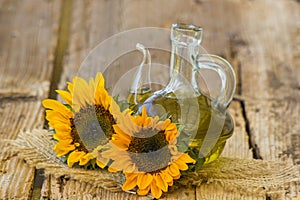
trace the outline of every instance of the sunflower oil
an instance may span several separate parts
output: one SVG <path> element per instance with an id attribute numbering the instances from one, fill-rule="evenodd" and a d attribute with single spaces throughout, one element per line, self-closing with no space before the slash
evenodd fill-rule
<path id="1" fill-rule="evenodd" d="M 157 116 L 169 118 L 175 123 L 177 123 L 180 130 L 180 135 L 177 142 L 181 152 L 188 152 L 195 160 L 203 159 L 204 165 L 214 160 L 219 157 L 223 150 L 227 139 L 233 134 L 234 124 L 232 119 L 229 113 L 215 106 L 209 98 L 204 95 L 200 95 L 196 97 L 183 98 L 179 98 L 173 93 L 164 94 L 162 90 L 155 93 L 142 104 L 146 106 L 148 114 L 152 116 Z M 141 95 L 140 99 L 146 99 L 146 95 Z"/>

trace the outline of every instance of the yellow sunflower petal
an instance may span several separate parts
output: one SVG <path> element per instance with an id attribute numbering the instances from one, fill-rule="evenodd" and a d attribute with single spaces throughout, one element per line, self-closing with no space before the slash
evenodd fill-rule
<path id="1" fill-rule="evenodd" d="M 71 106 L 72 106 L 72 96 L 69 92 L 62 90 L 56 90 L 56 91 L 61 97 L 65 102 Z"/>
<path id="2" fill-rule="evenodd" d="M 178 166 L 173 163 L 172 162 L 169 166 L 169 174 L 173 177 L 180 175 L 180 170 L 179 172 Z"/>
<path id="3" fill-rule="evenodd" d="M 100 95 L 103 107 L 107 110 L 110 104 L 111 104 L 112 98 L 108 95 L 107 91 L 103 89 Z"/>
<path id="4" fill-rule="evenodd" d="M 136 168 L 136 165 L 135 164 L 131 162 L 127 162 L 123 169 L 124 172 L 127 173 L 131 173 L 135 172 Z"/>
<path id="5" fill-rule="evenodd" d="M 64 155 L 75 149 L 75 146 L 71 144 L 65 144 L 60 142 L 58 143 L 53 147 L 55 148 L 53 148 L 56 153 L 57 156 L 59 157 Z"/>
<path id="6" fill-rule="evenodd" d="M 93 78 L 90 78 L 89 82 L 89 86 L 91 93 L 91 94 L 94 98 L 95 85 L 95 82 Z"/>
<path id="7" fill-rule="evenodd" d="M 166 183 L 170 186 L 173 186 L 174 180 L 173 182 L 173 177 L 172 180 Z"/>
<path id="8" fill-rule="evenodd" d="M 135 124 L 131 122 L 133 122 L 132 119 L 128 118 L 128 119 L 121 122 L 120 121 L 118 122 L 117 123 L 118 128 L 128 135 L 132 136 L 133 134 L 137 132 L 138 128 L 139 127 Z"/>
<path id="9" fill-rule="evenodd" d="M 132 135 L 132 133 L 137 132 L 139 129 L 135 122 L 135 119 L 131 117 L 132 111 L 129 109 L 127 109 L 125 110 L 117 116 L 116 115 L 117 120 L 117 124 L 121 130 L 125 133 L 129 135 Z"/>
<path id="10" fill-rule="evenodd" d="M 157 198 L 157 199 L 161 197 L 162 193 L 162 190 L 153 182 L 152 181 L 151 188 L 151 193 L 153 197 Z"/>
<path id="11" fill-rule="evenodd" d="M 159 130 L 165 130 L 163 129 L 165 122 L 161 121 L 160 121 L 156 123 L 155 128 Z"/>
<path id="12" fill-rule="evenodd" d="M 105 85 L 104 81 L 104 78 L 102 74 L 103 73 L 98 72 L 96 75 L 95 79 L 95 83 L 98 88 L 104 88 L 104 83 Z"/>
<path id="13" fill-rule="evenodd" d="M 79 161 L 79 165 L 83 166 L 84 165 L 85 165 L 91 160 L 95 158 L 91 153 L 87 153 L 87 154 L 81 157 Z"/>
<path id="14" fill-rule="evenodd" d="M 119 157 L 113 158 L 115 159 L 111 165 L 109 166 L 113 168 L 118 171 L 122 170 L 127 173 L 131 173 L 135 171 L 135 167 L 136 169 L 134 162 L 133 164 L 129 156 L 126 155 L 125 158 L 121 158 L 121 156 L 119 160 Z"/>
<path id="15" fill-rule="evenodd" d="M 181 174 L 178 175 L 173 177 L 174 180 L 179 179 L 181 175 Z"/>
<path id="16" fill-rule="evenodd" d="M 129 174 L 126 176 L 126 180 L 122 187 L 122 188 L 124 191 L 131 190 L 137 185 L 137 175 L 135 174 Z"/>
<path id="17" fill-rule="evenodd" d="M 112 137 L 112 141 L 121 142 L 128 147 L 130 143 L 131 139 L 130 141 L 130 137 L 126 137 L 126 135 L 124 134 L 114 134 Z"/>
<path id="18" fill-rule="evenodd" d="M 139 125 L 143 127 L 147 127 L 151 121 L 151 118 L 147 116 L 146 108 L 147 107 L 143 106 L 142 111 L 142 116 L 141 114 Z"/>
<path id="19" fill-rule="evenodd" d="M 137 191 L 138 195 L 142 195 L 143 196 L 148 194 L 150 189 L 150 184 L 149 186 L 143 189 L 139 188 Z"/>
<path id="20" fill-rule="evenodd" d="M 148 186 L 149 188 L 149 186 L 153 180 L 153 176 L 151 174 L 147 173 L 143 173 L 138 176 L 137 184 L 140 190 L 141 189 L 146 189 Z"/>
<path id="21" fill-rule="evenodd" d="M 109 172 L 114 173 L 119 171 L 121 170 L 115 169 L 110 166 L 108 169 Z"/>
<path id="22" fill-rule="evenodd" d="M 124 143 L 123 141 L 117 140 L 110 140 L 110 144 L 115 146 L 115 148 L 118 148 L 116 149 L 126 151 L 128 148 L 128 144 Z"/>
<path id="23" fill-rule="evenodd" d="M 109 170 L 108 168 L 109 172 L 114 172 L 121 171 L 125 168 L 122 166 L 120 166 L 118 162 L 114 162 L 109 166 Z"/>
<path id="24" fill-rule="evenodd" d="M 148 126 L 155 128 L 159 130 L 162 130 L 163 124 L 162 120 L 161 122 L 159 122 L 159 118 L 160 117 L 156 116 L 151 120 L 151 122 Z"/>
<path id="25" fill-rule="evenodd" d="M 106 101 L 108 101 L 109 100 L 105 98 L 109 95 L 104 87 L 104 79 L 101 73 L 97 73 L 96 75 L 95 82 L 95 88 L 93 92 L 94 92 L 94 98 L 96 103 L 99 104 L 103 105 L 105 109 L 109 108 L 107 107 L 108 105 Z"/>
<path id="26" fill-rule="evenodd" d="M 134 121 L 135 125 L 139 127 L 139 128 L 142 127 L 142 117 L 140 116 L 130 116 L 131 120 Z"/>
<path id="27" fill-rule="evenodd" d="M 69 93 L 70 91 L 71 96 L 73 96 L 74 87 L 73 83 L 69 82 L 67 82 Z"/>
<path id="28" fill-rule="evenodd" d="M 114 131 L 118 134 L 113 135 L 114 138 L 117 139 L 124 141 L 125 143 L 129 145 L 130 141 L 131 141 L 131 137 L 121 129 L 120 128 L 116 123 L 114 126 L 113 124 Z"/>
<path id="29" fill-rule="evenodd" d="M 169 169 L 167 167 L 166 170 L 162 171 L 160 175 L 161 175 L 162 179 L 166 181 L 167 183 L 172 182 L 173 182 L 173 178 L 172 177 L 169 173 L 169 171 L 168 173 Z"/>
<path id="30" fill-rule="evenodd" d="M 165 180 L 161 177 L 160 173 L 159 173 L 155 175 L 154 176 L 154 177 L 156 184 L 162 191 L 167 192 L 168 190 L 168 186 Z"/>
<path id="31" fill-rule="evenodd" d="M 58 101 L 51 99 L 46 99 L 42 101 L 42 105 L 46 108 L 57 111 L 61 113 L 70 117 L 74 116 L 73 115 L 73 113 L 64 105 Z"/>
<path id="32" fill-rule="evenodd" d="M 46 118 L 49 122 L 54 121 L 58 121 L 62 122 L 57 124 L 57 125 L 64 124 L 70 125 L 70 117 L 67 116 L 60 112 L 59 112 L 52 110 L 46 110 Z"/>
<path id="33" fill-rule="evenodd" d="M 177 135 L 177 131 L 176 124 L 173 123 L 171 124 L 167 127 L 166 127 L 165 131 L 166 133 L 171 135 L 172 136 L 176 136 Z M 174 140 L 170 138 L 169 140 L 171 141 Z"/>
<path id="34" fill-rule="evenodd" d="M 46 117 L 46 118 L 48 121 L 49 126 L 55 129 L 56 129 L 56 126 L 60 124 L 65 124 L 70 126 L 72 124 L 66 120 L 61 120 L 61 118 L 56 118 L 58 117 L 52 118 Z"/>
<path id="35" fill-rule="evenodd" d="M 173 140 L 177 137 L 178 133 L 177 131 L 171 132 L 172 131 L 167 131 L 166 133 L 165 131 L 166 139 L 169 143 L 171 143 L 175 141 Z"/>
<path id="36" fill-rule="evenodd" d="M 87 104 L 92 105 L 93 103 L 93 97 L 91 96 L 91 92 L 89 87 L 85 80 L 82 78 L 78 77 L 75 79 L 74 86 L 73 101 L 75 105 L 80 105 L 81 107 L 85 107 L 86 105 Z"/>
<path id="37" fill-rule="evenodd" d="M 181 159 L 177 159 L 177 160 L 173 162 L 178 166 L 179 169 L 183 171 L 188 169 L 188 165 L 183 161 Z"/>
<path id="38" fill-rule="evenodd" d="M 59 143 L 62 147 L 65 146 L 67 148 L 68 145 L 74 145 L 70 143 L 74 142 L 72 141 L 74 140 L 71 141 L 67 139 L 68 140 L 66 140 L 59 141 L 58 145 Z"/>
<path id="39" fill-rule="evenodd" d="M 146 108 L 144 105 L 142 108 L 142 113 L 141 118 L 142 116 L 142 121 L 145 121 L 146 117 L 147 117 Z"/>
<path id="40" fill-rule="evenodd" d="M 92 104 L 94 104 L 94 92 L 93 88 L 91 88 L 89 84 L 82 78 L 77 79 L 81 82 L 78 83 L 83 85 L 82 89 L 86 89 L 85 90 L 83 94 L 85 95 L 86 101 L 87 103 L 91 105 Z"/>
<path id="41" fill-rule="evenodd" d="M 69 134 L 59 132 L 55 132 L 57 133 L 53 135 L 53 138 L 56 140 L 60 141 L 65 140 L 70 141 L 70 144 L 73 140 L 73 139 L 71 135 Z"/>
<path id="42" fill-rule="evenodd" d="M 171 124 L 171 120 L 169 119 L 167 119 L 164 124 L 163 130 L 167 129 L 165 128 L 167 127 Z"/>
<path id="43" fill-rule="evenodd" d="M 103 169 L 106 165 L 106 164 L 102 162 L 97 159 L 96 158 L 96 163 L 99 167 Z"/>
<path id="44" fill-rule="evenodd" d="M 186 163 L 191 163 L 195 164 L 197 162 L 195 160 L 191 158 L 188 154 L 184 153 L 179 157 L 181 158 L 178 158 Z"/>
<path id="45" fill-rule="evenodd" d="M 120 116 L 121 117 L 122 117 L 122 113 L 121 113 L 119 105 L 118 105 L 114 99 L 111 99 L 110 105 L 109 108 L 109 112 L 113 114 L 116 119 L 117 123 Z"/>
<path id="46" fill-rule="evenodd" d="M 61 124 L 56 124 L 55 127 L 55 131 L 58 132 L 63 132 L 70 133 L 71 129 L 70 125 L 66 124 L 59 123 Z"/>
<path id="47" fill-rule="evenodd" d="M 67 162 L 68 166 L 71 167 L 75 164 L 73 163 L 79 162 L 79 161 L 82 157 L 86 155 L 86 153 L 82 151 L 74 151 L 70 153 L 68 157 Z"/>

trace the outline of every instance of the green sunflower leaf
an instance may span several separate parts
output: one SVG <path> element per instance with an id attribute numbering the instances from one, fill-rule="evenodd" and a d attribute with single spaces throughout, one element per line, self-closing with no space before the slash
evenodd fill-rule
<path id="1" fill-rule="evenodd" d="M 73 107 L 68 104 L 64 104 L 64 106 L 66 106 L 70 111 L 74 112 L 73 108 L 71 108 Z"/>
<path id="2" fill-rule="evenodd" d="M 132 105 L 126 101 L 124 100 L 119 100 L 119 95 L 114 96 L 113 98 L 117 103 L 120 107 L 120 110 L 123 111 L 127 109 L 132 107 Z"/>

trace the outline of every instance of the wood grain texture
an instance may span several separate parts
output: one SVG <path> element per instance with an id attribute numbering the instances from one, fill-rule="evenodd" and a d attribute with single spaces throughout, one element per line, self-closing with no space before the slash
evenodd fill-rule
<path id="1" fill-rule="evenodd" d="M 258 100 L 283 99 L 292 99 L 299 100 L 300 68 L 299 51 L 296 50 L 299 48 L 299 34 L 300 24 L 299 20 L 290 20 L 300 18 L 300 5 L 295 1 L 279 1 L 275 2 L 266 0 L 255 3 L 251 1 L 240 6 L 246 11 L 241 15 L 242 27 L 241 38 L 246 44 L 238 50 L 238 58 L 242 65 L 242 77 L 243 85 L 242 90 L 244 96 L 253 98 Z"/>
<path id="2" fill-rule="evenodd" d="M 1 1 L 0 23 L 1 27 L 0 32 L 1 37 L 0 56 L 1 67 L 0 68 L 0 77 L 1 81 L 0 86 L 0 98 L 11 98 L 23 96 L 29 97 L 35 96 L 44 97 L 47 95 L 49 84 L 49 78 L 52 70 L 53 50 L 55 43 L 55 37 L 52 33 L 57 30 L 58 20 L 58 3 L 54 2 L 42 2 L 38 4 L 32 3 L 25 1 L 23 2 L 14 0 L 12 1 Z"/>
<path id="3" fill-rule="evenodd" d="M 118 32 L 140 27 L 160 27 L 169 28 L 173 22 L 181 22 L 197 24 L 204 28 L 203 47 L 210 53 L 221 55 L 230 61 L 237 73 L 237 100 L 232 103 L 229 110 L 235 119 L 236 126 L 234 135 L 228 140 L 222 156 L 242 158 L 252 158 L 252 149 L 256 158 L 260 157 L 267 160 L 281 160 L 295 164 L 300 164 L 300 126 L 299 122 L 300 114 L 300 67 L 300 20 L 300 3 L 294 0 L 279 1 L 267 0 L 258 1 L 232 0 L 221 1 L 215 0 L 167 0 L 163 1 L 157 0 L 146 1 L 130 0 L 119 1 L 95 0 L 88 1 L 72 0 L 72 15 L 70 21 L 70 35 L 62 35 L 69 40 L 66 52 L 57 50 L 58 55 L 54 55 L 57 43 L 61 1 L 34 1 L 0 0 L 0 103 L 0 139 L 15 139 L 20 129 L 30 129 L 43 124 L 43 111 L 39 101 L 48 95 L 53 63 L 59 56 L 63 66 L 62 76 L 56 78 L 53 87 L 60 80 L 58 87 L 62 89 L 66 87 L 65 82 L 70 80 L 80 70 L 81 76 L 94 71 L 93 67 L 81 70 L 79 66 L 83 60 L 96 45 Z M 0 143 L 0 148 L 5 150 L 0 153 L 0 199 L 23 198 L 30 197 L 33 183 L 34 171 L 14 154 L 6 151 L 4 143 Z M 124 192 L 114 193 L 63 177 L 59 178 L 48 176 L 44 182 L 41 194 L 41 199 L 150 199 L 150 197 L 141 197 Z M 266 199 L 266 197 L 255 194 L 247 194 L 215 184 L 207 184 L 197 188 L 181 189 L 167 195 L 162 199 Z M 137 54 L 122 57 L 111 64 L 114 70 L 107 74 L 109 79 L 117 79 L 140 60 L 131 59 Z M 288 191 L 284 191 L 277 199 L 297 199 L 300 195 L 300 185 L 295 183 L 290 185 Z M 153 58 L 161 59 L 154 53 Z M 164 55 L 167 61 L 169 55 Z"/>
<path id="4" fill-rule="evenodd" d="M 292 20 L 300 17 L 300 4 L 296 1 L 259 1 L 246 3 L 240 6 L 245 11 L 241 17 L 241 26 L 242 30 L 239 36 L 244 45 L 236 45 L 237 50 L 236 59 L 239 60 L 241 67 L 241 93 L 244 99 L 245 105 L 245 111 L 248 122 L 249 128 L 248 132 L 251 137 L 251 146 L 255 149 L 257 156 L 267 160 L 281 160 L 299 165 L 299 147 L 298 143 L 299 139 L 300 131 L 299 121 L 300 117 L 300 92 L 299 87 L 300 83 L 299 52 L 299 31 L 300 24 L 299 20 Z M 278 199 L 286 199 L 299 198 L 299 193 L 300 189 L 299 184 L 290 185 L 290 191 L 282 194 Z"/>
<path id="5" fill-rule="evenodd" d="M 299 29 L 300 25 L 299 21 L 288 20 L 294 18 L 299 18 L 300 14 L 300 5 L 295 1 L 277 1 L 276 3 L 272 1 L 261 1 L 258 3 L 248 3 L 241 5 L 245 11 L 241 18 L 243 25 L 243 32 L 241 32 L 241 38 L 247 45 L 238 47 L 237 59 L 240 61 L 242 70 L 242 95 L 245 101 L 245 107 L 250 126 L 250 133 L 253 137 L 253 142 L 259 147 L 262 158 L 269 160 L 294 158 L 288 154 L 290 148 L 296 148 L 294 142 L 300 132 L 299 125 L 299 116 L 300 112 L 299 105 L 300 92 L 298 88 L 300 84 L 299 79 L 299 60 L 298 51 L 295 51 L 295 45 L 299 44 L 299 34 L 295 34 Z M 280 15 L 277 13 L 285 13 Z"/>
<path id="6" fill-rule="evenodd" d="M 15 139 L 20 130 L 30 130 L 37 126 L 41 127 L 44 121 L 43 116 L 43 110 L 41 106 L 40 100 L 47 97 L 49 89 L 53 57 L 53 51 L 56 39 L 56 31 L 58 24 L 58 11 L 61 4 L 57 1 L 41 1 L 37 2 L 33 1 L 2 0 L 0 3 L 0 64 L 0 139 Z M 7 151 L 7 145 L 0 143 L 1 152 L 0 155 L 0 199 L 28 199 L 31 195 L 34 178 L 34 168 L 29 168 L 23 160 L 18 158 L 16 154 L 12 154 Z"/>

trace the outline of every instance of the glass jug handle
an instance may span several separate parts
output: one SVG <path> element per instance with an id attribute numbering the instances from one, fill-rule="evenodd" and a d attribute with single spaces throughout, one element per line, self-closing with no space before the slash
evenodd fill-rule
<path id="1" fill-rule="evenodd" d="M 229 62 L 222 58 L 216 55 L 208 54 L 198 54 L 196 57 L 196 64 L 197 70 L 204 69 L 212 70 L 216 72 L 220 77 L 221 81 L 221 87 L 218 96 L 214 98 L 214 99 L 219 106 L 221 105 L 221 106 L 225 108 L 228 106 L 232 99 L 235 91 L 236 85 L 236 80 L 235 73 L 232 67 Z"/>
<path id="2" fill-rule="evenodd" d="M 149 50 L 145 48 L 142 44 L 138 43 L 136 45 L 136 49 L 143 53 L 143 59 L 138 68 L 134 78 L 133 82 L 131 86 L 130 93 L 134 93 L 134 97 L 133 101 L 136 106 L 139 102 L 138 101 L 138 94 L 141 93 L 149 92 L 151 89 L 151 81 L 150 77 L 151 69 L 151 56 Z M 148 71 L 145 72 L 146 69 L 147 71 L 147 68 L 144 67 L 148 64 Z"/>

